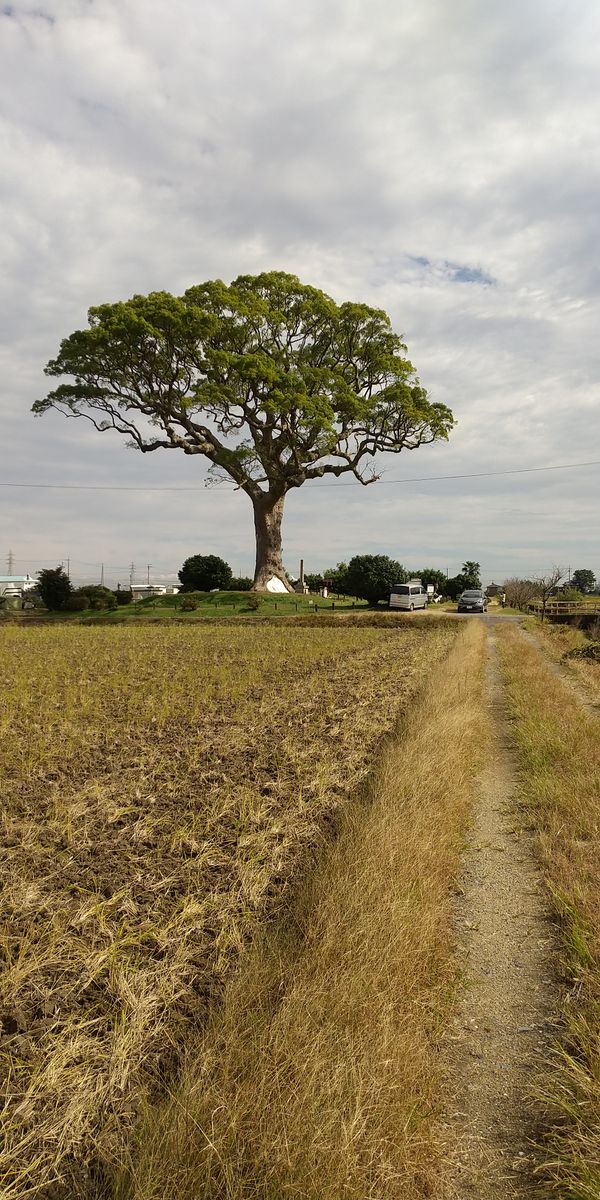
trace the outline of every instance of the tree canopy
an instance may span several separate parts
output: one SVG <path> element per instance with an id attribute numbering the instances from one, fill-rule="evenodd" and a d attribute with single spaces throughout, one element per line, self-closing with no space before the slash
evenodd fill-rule
<path id="1" fill-rule="evenodd" d="M 183 591 L 209 591 L 215 589 L 229 589 L 232 579 L 232 571 L 229 565 L 221 558 L 215 555 L 194 555 L 185 560 L 178 574 Z"/>
<path id="2" fill-rule="evenodd" d="M 424 586 L 431 584 L 434 586 L 436 593 L 444 595 L 447 582 L 447 576 L 445 571 L 434 568 L 425 568 L 415 573 L 416 577 L 420 578 Z"/>
<path id="3" fill-rule="evenodd" d="M 354 595 L 371 603 L 389 599 L 390 592 L 394 584 L 405 582 L 409 578 L 405 568 L 398 562 L 385 555 L 360 555 L 352 558 L 349 563 L 345 577 L 345 587 L 348 594 Z"/>
<path id="4" fill-rule="evenodd" d="M 573 572 L 570 582 L 573 588 L 578 591 L 584 594 L 588 594 L 594 591 L 596 584 L 595 576 L 593 571 L 589 569 L 578 569 Z"/>
<path id="5" fill-rule="evenodd" d="M 289 586 L 281 555 L 281 524 L 285 495 L 305 482 L 350 473 L 365 486 L 379 478 L 372 461 L 377 452 L 395 453 L 448 437 L 454 422 L 449 408 L 428 398 L 385 311 L 357 303 L 336 304 L 327 294 L 283 272 L 239 276 L 230 286 L 218 280 L 195 285 L 178 298 L 163 291 L 89 309 L 89 328 L 74 332 L 62 342 L 57 356 L 46 365 L 49 377 L 68 378 L 32 406 L 37 415 L 54 408 L 71 417 L 85 417 L 99 431 L 115 430 L 143 454 L 169 448 L 207 458 L 212 479 L 228 477 L 249 496 L 254 508 L 257 555 L 254 587 L 263 588 L 273 574 Z"/>
<path id="6" fill-rule="evenodd" d="M 480 567 L 480 563 L 469 560 L 462 565 L 461 575 L 464 581 L 464 585 L 465 589 L 477 589 L 481 588 Z"/>
<path id="7" fill-rule="evenodd" d="M 463 564 L 462 569 L 457 575 L 446 580 L 443 591 L 448 596 L 452 599 L 457 599 L 462 592 L 468 589 L 477 589 L 481 588 L 480 570 L 480 563 L 469 560 Z"/>
<path id="8" fill-rule="evenodd" d="M 65 607 L 72 592 L 71 581 L 61 565 L 54 569 L 48 568 L 42 569 L 38 575 L 38 590 L 43 602 L 50 611 L 59 611 Z"/>

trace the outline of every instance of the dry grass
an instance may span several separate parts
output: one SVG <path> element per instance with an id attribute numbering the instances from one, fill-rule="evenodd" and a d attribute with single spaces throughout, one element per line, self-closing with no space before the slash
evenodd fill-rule
<path id="1" fill-rule="evenodd" d="M 590 637 L 581 629 L 569 624 L 555 624 L 532 618 L 527 621 L 527 627 L 539 640 L 544 649 L 554 661 L 559 662 L 576 680 L 591 703 L 600 705 L 600 662 L 578 656 L 577 652 L 584 650 L 590 645 Z M 589 631 L 595 641 L 600 641 L 600 620 L 597 628 Z"/>
<path id="2" fill-rule="evenodd" d="M 521 753 L 523 795 L 539 833 L 540 848 L 550 894 L 562 927 L 565 978 L 568 989 L 564 1011 L 564 1035 L 548 1077 L 548 1111 L 549 1133 L 546 1179 L 558 1196 L 572 1200 L 597 1200 L 600 1195 L 600 879 L 598 868 L 600 845 L 600 722 L 575 703 L 567 684 L 550 672 L 541 655 L 510 629 L 499 630 L 516 739 Z"/>
<path id="3" fill-rule="evenodd" d="M 441 1149 L 436 1131 L 443 1091 L 440 1039 L 457 976 L 452 951 L 450 896 L 485 738 L 481 692 L 483 627 L 478 621 L 465 628 L 446 662 L 430 680 L 424 700 L 409 711 L 397 736 L 386 748 L 374 777 L 343 813 L 337 842 L 324 852 L 284 922 L 255 945 L 201 1040 L 189 1048 L 183 1080 L 167 1102 L 146 1111 L 135 1155 L 123 1168 L 118 1196 L 132 1200 L 328 1200 L 413 1200 L 440 1193 Z"/>
<path id="4" fill-rule="evenodd" d="M 369 769 L 374 748 L 447 648 L 453 629 L 388 627 L 376 628 L 189 627 L 167 628 L 0 628 L 1 789 L 3 817 L 1 919 L 0 923 L 3 1141 L 0 1163 L 4 1199 L 28 1196 L 85 1197 L 102 1191 L 106 1163 L 121 1159 L 142 1107 L 154 1100 L 179 1066 L 183 1043 L 204 1021 L 233 966 L 263 920 L 277 910 L 312 850 L 323 842 L 325 827 Z"/>

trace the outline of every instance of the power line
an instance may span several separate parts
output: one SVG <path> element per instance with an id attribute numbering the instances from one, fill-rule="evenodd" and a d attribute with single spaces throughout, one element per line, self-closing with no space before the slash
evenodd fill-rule
<path id="1" fill-rule="evenodd" d="M 378 483 L 390 485 L 484 478 L 587 468 L 600 466 L 600 459 L 586 462 L 550 465 L 538 467 L 505 469 L 494 471 L 483 471 L 467 473 L 417 477 L 407 477 L 400 479 L 380 479 Z M 49 484 L 9 481 L 0 481 L 0 487 L 7 487 L 52 490 L 79 490 L 94 491 L 160 493 L 198 492 L 207 490 L 207 486 L 168 487 L 120 485 L 97 485 Z M 329 487 L 356 486 L 353 482 L 337 481 L 333 483 L 323 482 L 316 485 L 322 488 Z M 228 487 L 220 490 L 236 491 L 240 489 Z"/>

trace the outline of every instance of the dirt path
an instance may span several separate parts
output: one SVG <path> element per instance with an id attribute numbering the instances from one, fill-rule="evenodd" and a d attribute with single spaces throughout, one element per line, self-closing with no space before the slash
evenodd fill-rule
<path id="1" fill-rule="evenodd" d="M 505 1200 L 536 1195 L 533 1173 L 538 1160 L 534 1146 L 536 1115 L 530 1096 L 535 1085 L 535 1064 L 548 1050 L 557 991 L 551 974 L 555 939 L 546 908 L 540 872 L 516 797 L 516 769 L 497 658 L 493 625 L 487 630 L 488 646 L 487 678 L 493 745 L 489 764 L 480 781 L 480 795 L 464 860 L 463 892 L 456 903 L 455 916 L 458 940 L 464 956 L 465 986 L 459 1011 L 449 1034 L 451 1076 L 454 1082 L 449 1145 L 454 1144 L 450 1165 L 450 1194 L 458 1200 Z"/>

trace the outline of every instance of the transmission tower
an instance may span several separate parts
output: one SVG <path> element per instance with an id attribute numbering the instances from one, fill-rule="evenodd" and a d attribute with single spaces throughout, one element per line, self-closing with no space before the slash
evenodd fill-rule
<path id="1" fill-rule="evenodd" d="M 14 560 L 14 556 L 12 550 L 9 550 L 7 557 L 7 561 L 8 575 L 11 576 L 13 575 Z"/>

